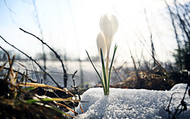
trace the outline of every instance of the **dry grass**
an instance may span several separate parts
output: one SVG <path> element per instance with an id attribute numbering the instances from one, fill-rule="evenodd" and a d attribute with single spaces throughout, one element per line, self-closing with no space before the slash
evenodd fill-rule
<path id="1" fill-rule="evenodd" d="M 35 83 L 30 83 L 28 79 L 29 79 L 27 75 L 25 75 L 25 72 L 21 73 L 20 74 L 19 70 L 15 72 L 12 67 L 14 60 L 15 56 L 11 59 L 8 53 L 1 47 L 0 48 L 5 52 L 6 52 L 8 59 L 0 68 L 0 75 L 1 73 L 0 80 L 0 118 L 3 119 L 11 118 L 14 119 L 18 118 L 25 119 L 64 119 L 70 117 L 75 118 L 70 115 L 69 115 L 64 111 L 59 108 L 61 107 L 68 111 L 72 111 L 76 116 L 78 114 L 72 109 L 69 106 L 65 105 L 71 103 L 77 105 L 80 100 L 73 100 L 72 98 L 74 95 L 70 92 L 60 88 L 43 84 Z M 35 88 L 36 89 L 40 88 L 38 87 L 43 88 L 50 89 L 54 91 L 59 91 L 66 95 L 67 98 L 57 97 L 50 98 L 46 96 L 45 98 L 39 97 L 41 96 L 36 96 Z M 9 63 L 9 68 L 5 68 L 5 64 Z M 18 75 L 21 75 L 21 78 L 18 78 Z"/>

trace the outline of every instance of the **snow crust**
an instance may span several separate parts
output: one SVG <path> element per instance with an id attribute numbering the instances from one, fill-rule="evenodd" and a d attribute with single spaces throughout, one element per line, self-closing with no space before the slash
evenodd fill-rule
<path id="1" fill-rule="evenodd" d="M 169 103 L 171 96 L 174 92 L 178 92 L 173 95 L 172 100 L 170 106 L 170 111 L 175 112 L 175 108 L 180 104 L 181 100 L 183 97 L 187 84 L 176 84 L 171 90 L 167 91 L 146 90 L 144 89 L 126 89 L 110 88 L 110 93 L 108 96 L 104 96 L 102 88 L 92 88 L 88 90 L 82 95 L 81 100 L 82 101 L 89 101 L 87 102 L 81 102 L 80 105 L 81 105 L 83 110 L 85 110 L 83 114 L 79 106 L 75 110 L 80 114 L 75 118 L 82 119 L 168 119 L 168 112 L 165 111 Z M 188 107 L 187 111 L 182 112 L 179 116 L 178 114 L 179 119 L 190 119 L 190 105 L 186 106 Z M 185 103 L 190 104 L 190 102 L 188 94 L 186 94 Z M 70 111 L 69 114 L 73 114 Z M 170 117 L 172 117 L 171 114 Z"/>

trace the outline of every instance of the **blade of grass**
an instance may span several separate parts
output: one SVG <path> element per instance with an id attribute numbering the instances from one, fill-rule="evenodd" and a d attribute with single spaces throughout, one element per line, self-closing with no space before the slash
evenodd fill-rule
<path id="1" fill-rule="evenodd" d="M 35 103 L 40 101 L 35 99 L 29 99 L 31 100 L 27 100 L 26 103 L 30 104 Z"/>
<path id="2" fill-rule="evenodd" d="M 6 53 L 8 58 L 8 62 L 10 66 L 8 67 L 10 67 L 7 74 L 4 78 L 4 80 L 7 80 L 10 74 L 12 65 L 14 63 L 11 63 L 11 59 L 9 53 L 0 46 L 1 49 Z M 0 35 L 0 37 L 1 37 L 1 36 Z"/>
<path id="3" fill-rule="evenodd" d="M 35 87 L 28 87 L 21 90 L 25 91 L 29 91 L 37 88 Z"/>
<path id="4" fill-rule="evenodd" d="M 18 83 L 17 76 L 18 76 L 19 68 L 18 70 L 15 74 L 14 81 L 15 84 Z M 13 71 L 12 69 L 13 73 L 15 72 Z"/>
<path id="5" fill-rule="evenodd" d="M 81 112 L 84 113 L 83 109 L 82 108 L 80 104 L 80 106 Z"/>
<path id="6" fill-rule="evenodd" d="M 58 105 L 64 107 L 72 112 L 76 115 L 77 115 L 79 114 L 67 106 L 63 104 L 59 103 L 55 103 Z"/>
<path id="7" fill-rule="evenodd" d="M 19 86 L 32 87 L 43 87 L 50 88 L 62 91 L 70 94 L 74 97 L 75 97 L 72 93 L 64 90 L 63 89 L 52 86 L 43 84 L 35 83 L 20 83 Z"/>
<path id="8" fill-rule="evenodd" d="M 38 98 L 40 99 L 36 98 L 38 99 L 32 99 L 26 100 L 26 103 L 32 104 L 33 103 L 44 101 L 50 102 L 51 101 L 69 101 L 80 102 L 80 100 L 73 100 L 69 98 L 63 99 L 65 98 Z"/>
<path id="9" fill-rule="evenodd" d="M 6 66 L 7 60 L 3 65 L 2 67 L 1 65 L 0 72 L 4 69 L 5 64 Z"/>
<path id="10" fill-rule="evenodd" d="M 50 98 L 45 98 L 40 100 L 45 101 L 69 101 L 80 102 L 80 100 L 73 100 L 70 98 L 65 98 L 67 99 L 61 98 L 54 98 L 48 99 Z"/>
<path id="11" fill-rule="evenodd" d="M 10 74 L 11 82 L 14 86 L 16 84 L 15 81 L 14 77 L 15 79 L 14 74 L 12 66 L 15 58 L 15 54 L 12 59 L 11 61 L 10 59 Z"/>

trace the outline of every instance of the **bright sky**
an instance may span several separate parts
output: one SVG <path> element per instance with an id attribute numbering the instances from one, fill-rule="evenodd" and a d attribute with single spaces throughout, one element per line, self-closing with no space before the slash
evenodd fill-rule
<path id="1" fill-rule="evenodd" d="M 44 0 L 36 0 L 36 6 L 39 22 L 43 31 L 43 35 L 44 41 L 60 53 L 65 54 L 69 57 L 74 58 L 80 57 L 82 59 L 86 58 L 85 48 L 91 56 L 97 56 L 96 37 L 99 32 L 100 32 L 99 23 L 100 16 L 104 13 L 112 13 L 117 16 L 119 23 L 119 28 L 114 38 L 112 46 L 117 42 L 118 48 L 116 57 L 119 61 L 124 62 L 130 59 L 130 54 L 129 49 L 131 49 L 133 55 L 137 58 L 142 59 L 141 54 L 144 54 L 145 58 L 150 59 L 149 53 L 147 53 L 147 48 L 150 52 L 150 34 L 146 20 L 146 16 L 144 11 L 144 7 L 146 9 L 147 17 L 152 34 L 156 52 L 156 58 L 161 61 L 173 61 L 171 54 L 177 46 L 174 38 L 169 16 L 166 14 L 167 10 L 164 0 Z M 0 0 L 0 35 L 4 37 L 7 41 L 16 46 L 16 47 L 34 57 L 36 53 L 42 53 L 41 43 L 33 37 L 18 29 L 21 28 L 36 35 L 36 36 L 41 37 L 40 32 L 36 18 L 36 13 L 31 0 Z M 0 40 L 0 46 L 7 50 L 14 50 L 1 39 Z M 164 21 L 164 17 L 169 19 Z M 47 48 L 45 52 L 50 52 Z M 168 2 L 174 0 L 168 0 Z"/>

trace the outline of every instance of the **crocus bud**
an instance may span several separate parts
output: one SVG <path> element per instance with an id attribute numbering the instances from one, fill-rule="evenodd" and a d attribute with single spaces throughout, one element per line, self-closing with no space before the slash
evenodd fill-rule
<path id="1" fill-rule="evenodd" d="M 100 19 L 100 28 L 102 32 L 104 35 L 107 48 L 108 51 L 110 47 L 113 40 L 113 37 L 116 32 L 118 28 L 118 21 L 116 16 L 112 14 L 106 13 L 108 14 L 103 14 Z"/>
<path id="2" fill-rule="evenodd" d="M 102 49 L 103 59 L 105 58 L 106 48 L 105 39 L 102 33 L 100 32 L 97 36 L 97 45 L 100 58 L 101 58 L 100 47 Z"/>

